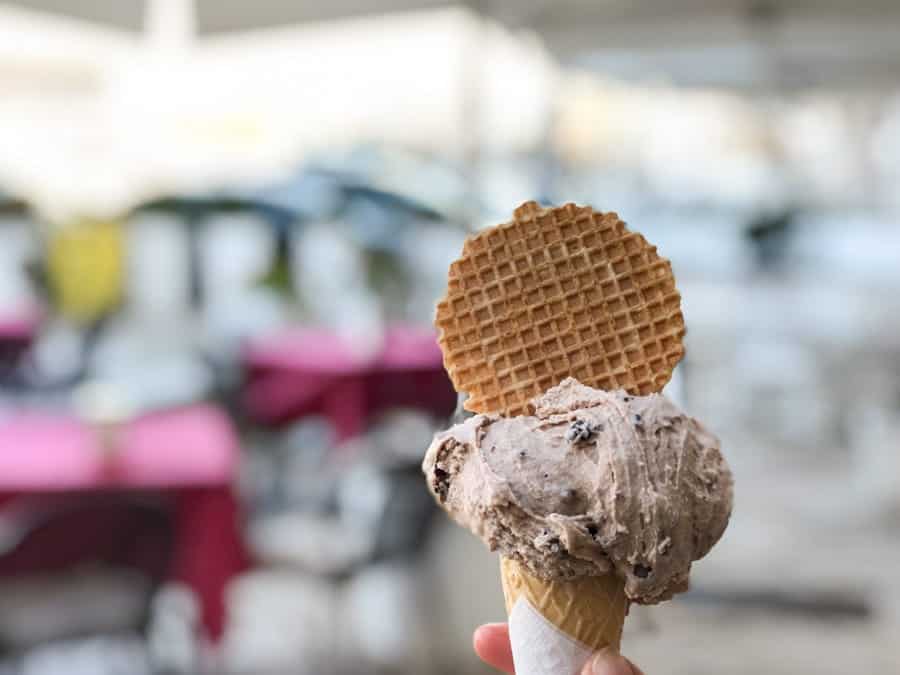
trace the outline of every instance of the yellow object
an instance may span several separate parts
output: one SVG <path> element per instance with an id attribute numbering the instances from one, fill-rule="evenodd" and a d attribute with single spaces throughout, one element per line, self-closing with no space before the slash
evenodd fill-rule
<path id="1" fill-rule="evenodd" d="M 506 558 L 501 558 L 501 575 L 507 611 L 511 613 L 517 600 L 522 596 L 546 619 L 560 630 L 594 652 L 608 646 L 618 653 L 625 618 L 627 614 L 629 602 L 625 594 L 622 580 L 613 574 L 600 577 L 583 577 L 568 581 L 557 580 L 549 581 L 535 577 L 517 562 Z"/>
<path id="2" fill-rule="evenodd" d="M 123 225 L 116 221 L 82 221 L 53 232 L 49 238 L 47 263 L 49 282 L 56 306 L 60 313 L 76 321 L 87 323 L 97 320 L 114 309 L 122 300 L 124 275 L 124 238 Z"/>

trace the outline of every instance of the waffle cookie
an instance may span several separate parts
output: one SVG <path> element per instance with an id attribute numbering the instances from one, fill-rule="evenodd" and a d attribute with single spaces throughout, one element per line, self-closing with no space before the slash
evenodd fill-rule
<path id="1" fill-rule="evenodd" d="M 467 238 L 461 256 L 450 267 L 447 294 L 438 304 L 435 321 L 447 371 L 457 391 L 469 394 L 465 407 L 472 412 L 516 415 L 530 413 L 530 400 L 571 375 L 587 386 L 608 390 L 622 389 L 639 396 L 662 390 L 683 354 L 684 323 L 671 266 L 642 235 L 630 231 L 615 213 L 595 213 L 592 208 L 568 204 L 544 209 L 535 202 L 527 202 L 515 210 L 512 220 Z"/>

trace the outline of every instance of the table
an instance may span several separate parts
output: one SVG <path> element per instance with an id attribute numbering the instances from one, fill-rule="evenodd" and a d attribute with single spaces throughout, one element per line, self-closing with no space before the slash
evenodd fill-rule
<path id="1" fill-rule="evenodd" d="M 247 377 L 243 395 L 245 409 L 258 422 L 274 425 L 290 422 L 307 415 L 322 415 L 331 420 L 340 441 L 361 433 L 374 415 L 393 407 L 413 407 L 438 416 L 449 417 L 456 406 L 456 393 L 443 367 L 442 356 L 433 330 L 396 324 L 386 330 L 381 348 L 374 354 L 362 357 L 344 339 L 326 330 L 294 329 L 251 341 L 244 349 L 243 360 Z"/>
<path id="2" fill-rule="evenodd" d="M 74 503 L 101 495 L 161 495 L 171 504 L 174 521 L 173 554 L 167 565 L 167 577 L 191 586 L 200 600 L 204 628 L 213 640 L 221 635 L 224 623 L 224 590 L 231 578 L 247 567 L 247 556 L 239 533 L 238 508 L 233 489 L 239 452 L 237 435 L 228 417 L 214 405 L 200 404 L 149 414 L 124 425 L 116 439 L 117 453 L 105 457 L 98 434 L 82 420 L 60 414 L 31 412 L 0 420 L 0 516 L 44 509 L 65 497 Z M 63 559 L 70 555 L 89 537 L 87 532 L 70 532 L 55 544 L 54 551 L 41 551 L 42 561 L 56 553 Z M 28 567 L 29 561 L 13 557 L 0 572 L 15 573 Z"/>

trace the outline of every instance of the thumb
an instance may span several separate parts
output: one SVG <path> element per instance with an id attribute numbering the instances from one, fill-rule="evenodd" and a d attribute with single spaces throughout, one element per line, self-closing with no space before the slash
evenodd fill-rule
<path id="1" fill-rule="evenodd" d="M 581 675 L 636 675 L 635 671 L 627 660 L 616 652 L 606 648 L 594 654 L 585 665 L 581 671 Z"/>

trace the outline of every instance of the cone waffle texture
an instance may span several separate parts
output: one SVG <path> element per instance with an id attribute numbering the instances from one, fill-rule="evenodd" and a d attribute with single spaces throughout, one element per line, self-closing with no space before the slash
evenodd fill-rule
<path id="1" fill-rule="evenodd" d="M 615 213 L 601 213 L 571 204 L 556 208 L 543 208 L 529 201 L 517 209 L 512 220 L 467 238 L 461 256 L 450 267 L 447 294 L 438 304 L 436 319 L 445 367 L 458 391 L 469 394 L 465 407 L 472 412 L 514 415 L 530 413 L 530 400 L 571 375 L 586 385 L 606 390 L 623 389 L 639 396 L 662 390 L 683 354 L 684 322 L 670 264 L 640 234 L 629 231 Z"/>
<path id="2" fill-rule="evenodd" d="M 623 626 L 628 609 L 628 603 L 622 580 L 613 574 L 600 577 L 583 577 L 569 581 L 549 581 L 535 577 L 517 562 L 506 558 L 501 558 L 501 574 L 507 610 L 510 614 L 516 602 L 522 596 L 546 619 L 563 632 L 593 651 L 608 647 L 619 650 Z"/>

